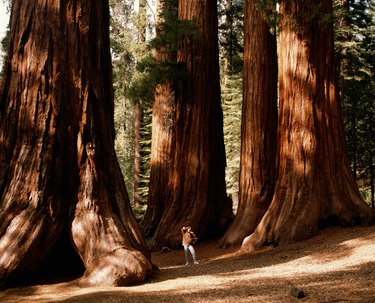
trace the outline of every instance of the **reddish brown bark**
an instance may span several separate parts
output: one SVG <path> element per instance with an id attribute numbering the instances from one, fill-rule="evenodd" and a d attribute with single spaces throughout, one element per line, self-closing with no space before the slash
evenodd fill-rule
<path id="1" fill-rule="evenodd" d="M 281 4 L 280 11 L 282 17 L 280 26 L 279 79 L 280 95 L 279 120 L 278 178 L 272 203 L 254 233 L 243 241 L 242 249 L 246 251 L 256 249 L 265 244 L 275 245 L 302 240 L 316 234 L 321 227 L 330 224 L 349 225 L 368 222 L 371 214 L 370 209 L 361 198 L 347 160 L 339 97 L 336 85 L 332 26 L 332 22 L 321 16 L 332 16 L 332 0 L 302 1 L 293 0 Z M 319 7 L 319 13 L 313 13 Z"/>
<path id="2" fill-rule="evenodd" d="M 257 0 L 249 0 L 245 2 L 244 27 L 244 69 L 243 78 L 244 88 L 242 112 L 240 181 L 239 188 L 239 205 L 235 219 L 218 245 L 225 247 L 241 243 L 243 239 L 254 231 L 271 202 L 274 189 L 275 177 L 276 136 L 277 128 L 277 69 L 276 36 L 270 34 L 270 30 L 263 17 L 261 12 L 256 9 Z"/>
<path id="3" fill-rule="evenodd" d="M 225 178 L 225 154 L 223 136 L 223 120 L 220 102 L 219 71 L 217 31 L 217 5 L 215 0 L 199 0 L 195 1 L 179 0 L 178 19 L 195 20 L 198 26 L 197 36 L 185 37 L 179 48 L 177 58 L 178 62 L 186 68 L 188 75 L 186 80 L 181 82 L 176 94 L 175 144 L 171 160 L 173 164 L 173 173 L 167 185 L 171 193 L 168 198 L 167 207 L 159 224 L 154 237 L 154 247 L 169 246 L 175 247 L 181 244 L 180 230 L 183 225 L 190 225 L 197 233 L 198 237 L 202 240 L 222 234 L 232 217 L 231 203 L 226 199 Z"/>
<path id="4" fill-rule="evenodd" d="M 174 143 L 175 105 L 175 92 L 176 88 L 175 81 L 171 79 L 157 85 L 155 92 L 155 99 L 153 104 L 152 117 L 152 137 L 151 148 L 150 171 L 150 177 L 148 197 L 146 214 L 140 225 L 140 226 L 145 235 L 153 235 L 160 221 L 167 206 L 171 193 L 169 183 L 172 177 L 173 171 L 172 151 Z M 155 58 L 160 62 L 176 62 L 176 52 L 162 48 L 155 51 Z M 161 17 L 164 10 L 170 8 L 162 1 L 157 1 L 158 25 L 165 21 Z M 157 35 L 160 35 L 158 28 Z"/>
<path id="5" fill-rule="evenodd" d="M 107 1 L 47 1 L 41 2 L 17 0 L 13 2 L 10 24 L 10 41 L 3 82 L 1 86 L 0 113 L 0 285 L 4 285 L 38 266 L 49 253 L 57 240 L 62 237 L 63 230 L 68 232 L 73 246 L 83 262 L 86 270 L 80 282 L 90 284 L 123 285 L 144 280 L 151 268 L 147 247 L 138 229 L 130 208 L 128 196 L 114 150 L 113 105 L 109 43 L 109 10 Z"/>
<path id="6" fill-rule="evenodd" d="M 172 153 L 172 149 L 174 142 L 174 127 L 175 103 L 174 88 L 172 82 L 167 82 L 157 86 L 155 96 L 155 100 L 153 105 L 152 122 L 152 139 L 151 148 L 150 177 L 147 208 L 145 216 L 140 225 L 143 232 L 148 235 L 153 235 L 166 209 L 168 200 L 171 194 L 171 188 L 169 185 L 173 172 L 173 164 L 171 160 Z"/>

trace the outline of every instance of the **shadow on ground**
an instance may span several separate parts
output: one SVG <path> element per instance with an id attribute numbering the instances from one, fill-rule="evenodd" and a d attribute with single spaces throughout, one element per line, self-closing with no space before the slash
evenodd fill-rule
<path id="1" fill-rule="evenodd" d="M 322 231 L 319 235 L 306 241 L 246 255 L 235 255 L 236 249 L 223 250 L 216 247 L 215 242 L 198 244 L 196 248 L 201 264 L 191 266 L 184 266 L 183 249 L 159 254 L 153 254 L 153 260 L 161 268 L 146 284 L 120 288 L 109 287 L 81 288 L 74 282 L 8 289 L 0 293 L 0 303 L 43 303 L 50 302 L 73 303 L 91 303 L 140 302 L 144 303 L 167 302 L 238 302 L 276 303 L 291 302 L 350 302 L 375 303 L 375 263 L 374 259 L 375 245 L 375 226 L 370 227 L 332 228 Z M 301 288 L 307 296 L 299 301 L 289 293 L 292 287 Z"/>

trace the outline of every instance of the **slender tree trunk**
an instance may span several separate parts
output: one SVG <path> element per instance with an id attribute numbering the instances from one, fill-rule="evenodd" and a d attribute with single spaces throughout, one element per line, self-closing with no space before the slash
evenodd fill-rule
<path id="1" fill-rule="evenodd" d="M 143 114 L 143 112 L 141 104 L 137 103 L 134 107 L 134 179 L 133 202 L 133 206 L 138 207 L 140 204 L 139 188 L 141 168 L 140 143 L 141 136 L 140 133 L 141 125 Z"/>
<path id="2" fill-rule="evenodd" d="M 242 139 L 239 190 L 239 207 L 235 218 L 225 235 L 220 241 L 219 245 L 224 247 L 241 243 L 243 239 L 254 231 L 269 205 L 272 199 L 275 181 L 275 163 L 277 128 L 277 69 L 276 36 L 271 34 L 261 12 L 256 9 L 256 0 L 249 0 L 245 2 L 244 27 L 244 96 L 242 110 L 242 128 L 241 135 Z"/>
<path id="3" fill-rule="evenodd" d="M 62 237 L 62 230 L 68 231 L 72 243 L 66 242 L 67 247 L 73 245 L 83 262 L 86 270 L 81 282 L 87 284 L 123 285 L 144 280 L 151 269 L 147 247 L 138 229 L 131 210 L 126 190 L 114 149 L 113 101 L 109 44 L 109 10 L 107 1 L 48 1 L 42 2 L 14 0 L 10 23 L 11 33 L 4 78 L 1 86 L 0 113 L 0 285 L 4 285 L 38 266 L 49 253 L 57 240 Z"/>
<path id="4" fill-rule="evenodd" d="M 141 179 L 141 166 L 142 168 L 141 159 L 141 128 L 143 117 L 143 109 L 141 104 L 137 103 L 134 107 L 134 173 L 133 177 L 134 181 L 133 188 L 133 206 L 138 207 L 140 204 L 140 196 L 139 191 Z M 138 34 L 137 40 L 138 44 L 146 44 L 146 29 L 147 25 L 146 14 L 146 0 L 140 0 L 138 4 L 137 10 L 139 15 Z"/>
<path id="5" fill-rule="evenodd" d="M 191 225 L 201 240 L 218 236 L 224 232 L 232 217 L 231 202 L 226 198 L 225 175 L 225 153 L 223 135 L 223 119 L 220 101 L 219 66 L 218 58 L 217 5 L 216 0 L 179 0 L 178 19 L 196 20 L 199 33 L 194 37 L 185 37 L 179 48 L 177 59 L 180 64 L 185 66 L 188 73 L 186 81 L 181 81 L 176 97 L 175 138 L 175 144 L 172 161 L 174 165 L 173 174 L 168 183 L 171 193 L 168 202 L 168 207 L 165 211 L 154 236 L 154 247 L 167 246 L 175 247 L 181 245 L 180 228 L 185 225 Z"/>
<path id="6" fill-rule="evenodd" d="M 226 13 L 226 19 L 225 23 L 227 28 L 229 28 L 229 33 L 226 41 L 228 49 L 227 50 L 227 55 L 224 60 L 226 74 L 231 75 L 232 75 L 233 67 L 233 58 L 234 54 L 233 41 L 232 43 L 233 37 L 233 11 L 232 13 L 233 8 L 233 4 L 232 0 L 227 0 L 225 5 Z"/>
<path id="7" fill-rule="evenodd" d="M 279 137 L 278 162 L 278 171 L 274 197 L 270 206 L 254 233 L 245 239 L 242 245 L 244 251 L 256 249 L 265 244 L 274 245 L 303 240 L 316 234 L 321 227 L 330 224 L 350 225 L 369 222 L 371 211 L 361 198 L 348 163 L 339 97 L 336 85 L 332 22 L 320 16 L 332 16 L 332 0 L 302 1 L 293 0 L 280 4 L 281 21 L 280 28 L 279 76 L 280 98 L 278 133 Z M 314 13 L 318 7 L 320 13 Z"/>
<path id="8" fill-rule="evenodd" d="M 347 52 L 347 46 L 336 56 L 338 64 L 338 76 L 341 76 L 341 85 L 340 90 L 341 96 L 341 101 L 344 106 L 344 111 L 345 109 L 345 104 L 347 104 L 346 114 L 347 118 L 346 129 L 347 130 L 346 134 L 348 150 L 351 162 L 351 165 L 355 180 L 357 180 L 358 168 L 357 169 L 358 155 L 358 136 L 357 132 L 358 128 L 358 119 L 359 103 L 355 90 L 353 93 L 353 85 L 349 79 L 354 79 L 354 70 L 358 68 L 354 67 L 352 54 Z M 352 29 L 353 23 L 351 19 L 351 11 L 350 4 L 352 0 L 340 0 L 340 12 L 339 27 L 340 29 L 338 39 L 338 43 L 345 44 L 349 42 L 353 42 L 354 40 Z M 345 110 L 343 115 L 345 116 Z"/>

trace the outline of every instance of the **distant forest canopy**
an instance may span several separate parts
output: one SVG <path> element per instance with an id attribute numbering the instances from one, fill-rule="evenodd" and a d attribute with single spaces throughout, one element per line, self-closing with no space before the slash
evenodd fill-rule
<path id="1" fill-rule="evenodd" d="M 156 38 L 156 19 L 157 13 L 156 0 L 110 0 L 111 14 L 110 28 L 113 69 L 113 84 L 115 91 L 115 106 L 116 150 L 131 200 L 136 212 L 143 213 L 147 200 L 150 171 L 152 97 L 154 88 L 162 72 L 153 59 L 153 49 L 157 48 L 159 43 L 165 43 L 172 47 L 176 37 L 194 29 L 191 25 L 168 26 L 167 22 L 176 22 L 166 15 L 163 40 Z M 375 29 L 375 1 L 334 0 L 334 10 L 335 44 L 340 92 L 349 155 L 352 169 L 363 197 L 367 203 L 371 204 L 373 200 L 375 133 L 374 77 Z M 244 0 L 219 0 L 218 4 L 221 88 L 222 105 L 224 116 L 224 131 L 227 163 L 226 172 L 227 192 L 236 206 L 238 198 L 239 165 L 240 161 L 243 50 L 243 18 Z M 257 7 L 263 11 L 272 31 L 276 34 L 277 12 L 267 10 L 268 0 L 260 0 Z M 1 62 L 5 60 L 5 53 L 8 43 L 8 32 L 1 40 Z M 10 10 L 11 0 L 1 0 Z"/>

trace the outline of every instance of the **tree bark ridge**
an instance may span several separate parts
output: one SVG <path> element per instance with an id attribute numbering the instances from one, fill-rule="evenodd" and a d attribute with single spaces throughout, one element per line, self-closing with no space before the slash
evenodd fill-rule
<path id="1" fill-rule="evenodd" d="M 3 82 L 0 89 L 0 240 L 0 286 L 8 285 L 11 281 L 38 267 L 64 232 L 70 232 L 71 239 L 86 268 L 86 273 L 80 282 L 88 284 L 122 285 L 144 281 L 151 269 L 150 254 L 132 214 L 125 186 L 114 150 L 113 101 L 109 40 L 109 10 L 107 1 L 46 1 L 42 3 L 15 0 L 13 4 L 10 23 L 11 32 Z"/>
<path id="2" fill-rule="evenodd" d="M 325 15 L 332 16 L 332 0 L 319 0 L 319 14 L 313 14 L 316 2 L 310 0 L 305 2 L 293 1 L 281 4 L 280 11 L 282 17 L 280 26 L 279 83 L 280 106 L 279 123 L 278 171 L 275 192 L 271 204 L 254 233 L 245 239 L 241 248 L 246 251 L 256 249 L 263 245 L 276 245 L 303 240 L 316 234 L 321 227 L 332 224 L 351 225 L 369 222 L 371 215 L 370 209 L 361 198 L 349 166 L 346 151 L 346 146 L 338 92 L 336 85 L 332 26 L 332 22 L 320 18 Z"/>

